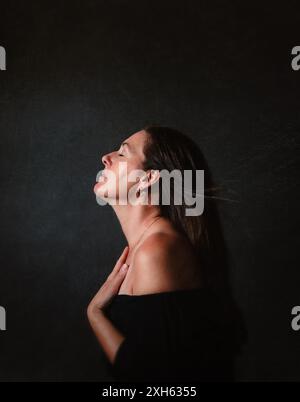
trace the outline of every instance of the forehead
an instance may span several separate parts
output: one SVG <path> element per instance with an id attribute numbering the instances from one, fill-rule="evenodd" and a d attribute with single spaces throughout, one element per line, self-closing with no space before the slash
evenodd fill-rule
<path id="1" fill-rule="evenodd" d="M 132 147 L 142 146 L 146 140 L 147 136 L 147 133 L 143 130 L 142 130 L 133 134 L 125 139 L 124 142 L 128 142 Z"/>
<path id="2" fill-rule="evenodd" d="M 141 130 L 131 135 L 122 141 L 123 142 L 125 142 L 129 144 L 130 150 L 135 153 L 141 155 L 139 156 L 143 156 L 143 148 L 148 135 L 144 130 Z"/>

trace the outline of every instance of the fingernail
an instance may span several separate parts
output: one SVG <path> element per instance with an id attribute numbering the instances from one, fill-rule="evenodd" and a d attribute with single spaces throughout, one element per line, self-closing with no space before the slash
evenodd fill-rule
<path id="1" fill-rule="evenodd" d="M 124 264 L 121 269 L 123 270 L 121 271 L 126 271 L 128 269 L 128 265 L 126 264 Z"/>

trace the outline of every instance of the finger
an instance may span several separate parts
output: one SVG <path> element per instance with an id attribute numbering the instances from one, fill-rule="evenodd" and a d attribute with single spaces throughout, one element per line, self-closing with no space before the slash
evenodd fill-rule
<path id="1" fill-rule="evenodd" d="M 129 251 L 129 247 L 127 246 L 126 246 L 123 251 L 116 264 L 112 271 L 108 277 L 108 279 L 110 279 L 115 276 L 115 275 L 120 269 L 125 262 Z"/>
<path id="2" fill-rule="evenodd" d="M 128 271 L 128 266 L 127 264 L 123 264 L 119 270 L 115 275 L 112 280 L 111 285 L 111 291 L 115 294 L 117 294 L 120 287 L 125 278 Z"/>
<path id="3" fill-rule="evenodd" d="M 118 271 L 126 261 L 127 256 L 129 251 L 129 247 L 127 246 L 126 246 L 123 251 L 116 264 L 113 271 L 115 270 Z"/>
<path id="4" fill-rule="evenodd" d="M 118 287 L 120 286 L 126 276 L 129 267 L 128 264 L 123 264 L 116 275 L 115 275 L 114 280 L 116 283 L 114 284 Z"/>

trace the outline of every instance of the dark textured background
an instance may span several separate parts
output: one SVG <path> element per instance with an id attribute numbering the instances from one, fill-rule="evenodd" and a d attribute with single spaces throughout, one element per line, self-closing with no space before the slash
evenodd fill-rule
<path id="1" fill-rule="evenodd" d="M 298 258 L 298 178 L 296 145 L 299 134 L 300 73 L 291 69 L 291 48 L 300 44 L 300 11 L 295 2 L 179 1 L 112 0 L 106 1 L 0 1 L 0 44 L 7 50 L 7 72 L 0 71 L 1 197 L 1 241 L 0 302 L 7 310 L 7 332 L 0 332 L 0 380 L 107 380 L 102 352 L 89 328 L 85 314 L 88 302 L 109 273 L 126 243 L 112 209 L 98 206 L 92 190 L 97 172 L 102 168 L 100 156 L 116 148 L 121 141 L 148 123 L 168 125 L 183 130 L 197 141 L 207 158 L 217 181 L 226 187 L 226 196 L 236 201 L 222 202 L 221 208 L 225 231 L 232 257 L 232 277 L 237 298 L 244 313 L 249 333 L 249 342 L 239 362 L 238 376 L 240 380 L 299 380 L 300 333 L 291 330 L 291 308 L 300 304 L 300 280 Z"/>

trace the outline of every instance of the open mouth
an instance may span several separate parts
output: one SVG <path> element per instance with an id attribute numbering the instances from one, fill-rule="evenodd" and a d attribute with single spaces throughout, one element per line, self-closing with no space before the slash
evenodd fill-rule
<path id="1" fill-rule="evenodd" d="M 106 176 L 102 174 L 98 179 L 97 182 L 104 182 L 108 179 L 107 178 Z"/>
<path id="2" fill-rule="evenodd" d="M 99 172 L 98 173 L 96 177 L 96 182 L 103 182 L 107 180 L 107 178 L 105 174 L 105 171 L 103 170 Z"/>

